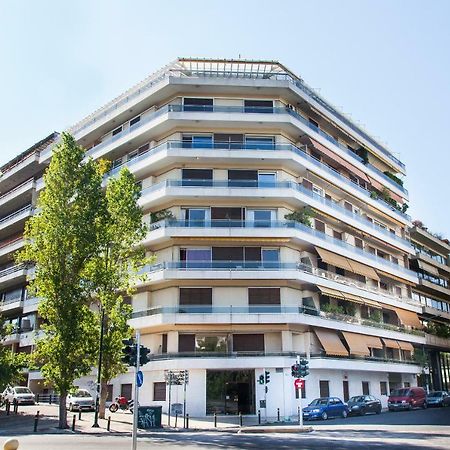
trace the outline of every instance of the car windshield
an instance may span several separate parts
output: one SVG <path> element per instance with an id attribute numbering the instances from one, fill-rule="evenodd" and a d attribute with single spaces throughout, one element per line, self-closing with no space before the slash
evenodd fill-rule
<path id="1" fill-rule="evenodd" d="M 442 392 L 440 391 L 433 391 L 435 392 L 430 392 L 428 395 L 428 397 L 440 397 L 442 396 Z"/>
<path id="2" fill-rule="evenodd" d="M 328 404 L 328 399 L 324 398 L 320 398 L 312 401 L 309 405 L 310 406 L 323 406 Z"/>
<path id="3" fill-rule="evenodd" d="M 32 393 L 30 389 L 25 387 L 18 387 L 14 389 L 17 394 L 30 394 Z"/>
<path id="4" fill-rule="evenodd" d="M 391 392 L 391 396 L 397 397 L 401 397 L 408 396 L 409 393 L 409 389 L 396 389 Z"/>
<path id="5" fill-rule="evenodd" d="M 79 390 L 72 395 L 75 397 L 91 397 L 91 395 L 88 391 L 84 390 Z"/>
<path id="6" fill-rule="evenodd" d="M 349 401 L 352 402 L 356 403 L 360 402 L 364 402 L 365 401 L 365 397 L 363 396 L 353 396 L 355 397 L 351 397 Z"/>

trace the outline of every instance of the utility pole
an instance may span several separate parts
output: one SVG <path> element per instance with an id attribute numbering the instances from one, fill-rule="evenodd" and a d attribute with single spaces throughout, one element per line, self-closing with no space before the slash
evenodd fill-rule
<path id="1" fill-rule="evenodd" d="M 101 310 L 101 325 L 100 334 L 99 353 L 98 366 L 97 385 L 96 400 L 94 420 L 93 428 L 99 428 L 98 417 L 99 419 L 99 412 L 101 389 L 101 377 L 102 365 L 103 351 L 104 329 L 104 325 L 105 311 L 103 307 L 104 306 L 100 306 Z"/>
<path id="2" fill-rule="evenodd" d="M 139 401 L 138 403 L 139 397 L 139 387 L 137 381 L 138 372 L 140 368 L 140 331 L 136 330 L 136 360 L 134 380 L 135 385 L 134 386 L 134 394 L 133 415 L 133 419 L 132 442 L 132 450 L 137 450 L 137 433 L 138 419 Z"/>
<path id="3" fill-rule="evenodd" d="M 299 397 L 299 424 L 300 428 L 303 428 L 303 422 L 302 403 L 302 389 L 301 387 L 298 391 Z M 300 357 L 301 356 L 297 355 L 297 365 L 300 365 Z"/>

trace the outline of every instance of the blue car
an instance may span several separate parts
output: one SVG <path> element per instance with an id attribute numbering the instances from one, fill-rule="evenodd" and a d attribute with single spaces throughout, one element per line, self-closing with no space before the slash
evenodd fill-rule
<path id="1" fill-rule="evenodd" d="M 346 404 L 342 402 L 339 398 L 333 397 L 325 397 L 321 398 L 318 398 L 312 401 L 307 407 L 303 408 L 303 419 L 306 420 L 319 419 L 326 420 L 332 417 L 341 417 L 346 418 L 348 415 L 348 408 Z"/>

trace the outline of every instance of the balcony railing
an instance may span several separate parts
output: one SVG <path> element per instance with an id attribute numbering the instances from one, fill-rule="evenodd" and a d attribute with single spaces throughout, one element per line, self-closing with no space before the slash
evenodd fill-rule
<path id="1" fill-rule="evenodd" d="M 363 137 L 392 161 L 404 170 L 405 166 L 402 162 L 388 151 L 366 132 L 356 125 L 343 114 L 333 107 L 301 80 L 294 78 L 290 74 L 276 72 L 268 73 L 250 72 L 227 70 L 212 70 L 194 69 L 185 70 L 178 68 L 175 69 L 172 68 L 158 72 L 156 76 L 150 78 L 146 83 L 141 85 L 138 90 L 127 95 L 103 110 L 100 114 L 87 119 L 71 129 L 72 134 L 76 134 L 117 110 L 117 109 L 126 104 L 170 76 L 187 77 L 212 77 L 261 78 L 273 80 L 285 80 L 290 82 L 303 91 L 354 131 Z"/>
<path id="2" fill-rule="evenodd" d="M 286 114 L 291 115 L 301 122 L 306 126 L 326 139 L 348 155 L 357 161 L 363 164 L 363 159 L 327 133 L 309 122 L 308 120 L 293 110 L 287 107 L 264 107 L 260 108 L 256 107 L 236 106 L 208 105 L 206 106 L 198 105 L 166 105 L 155 111 L 149 114 L 138 122 L 112 136 L 109 137 L 86 152 L 88 156 L 114 142 L 131 133 L 137 129 L 147 124 L 156 118 L 166 113 L 173 112 L 202 112 L 221 113 L 276 114 L 274 115 Z M 369 165 L 370 169 L 375 172 L 383 178 L 385 182 L 394 187 L 407 194 L 407 190 L 403 187 L 387 176 L 381 171 L 372 165 Z"/>
<path id="3" fill-rule="evenodd" d="M 19 264 L 11 267 L 5 268 L 7 269 L 0 270 L 0 278 L 22 270 L 26 269 L 26 264 Z"/>
<path id="4" fill-rule="evenodd" d="M 32 210 L 32 206 L 30 205 L 28 205 L 18 210 L 7 216 L 0 218 L 0 225 L 8 221 L 13 219 L 18 216 L 26 212 L 31 212 Z"/>
<path id="5" fill-rule="evenodd" d="M 132 313 L 132 319 L 164 314 L 189 314 L 214 315 L 222 314 L 225 315 L 247 315 L 251 314 L 266 315 L 292 315 L 295 319 L 298 315 L 315 316 L 320 317 L 325 320 L 341 322 L 373 327 L 392 331 L 423 336 L 426 334 L 422 331 L 390 324 L 382 323 L 343 314 L 328 313 L 314 308 L 303 306 L 263 305 L 233 306 L 197 305 L 181 305 L 177 306 L 163 306 L 155 307 L 142 311 Z"/>
<path id="6" fill-rule="evenodd" d="M 148 187 L 141 191 L 141 197 L 161 189 L 173 187 L 180 187 L 193 188 L 197 187 L 212 188 L 226 188 L 251 189 L 289 189 L 302 194 L 315 201 L 319 202 L 329 208 L 377 232 L 406 246 L 410 247 L 410 242 L 380 226 L 368 220 L 365 217 L 348 210 L 341 205 L 318 194 L 306 188 L 302 185 L 291 181 L 271 182 L 265 182 L 238 180 L 234 181 L 222 180 L 195 180 L 186 179 L 182 180 L 167 180 Z"/>
<path id="7" fill-rule="evenodd" d="M 286 151 L 292 152 L 304 160 L 314 165 L 318 168 L 325 171 L 330 175 L 337 178 L 338 183 L 342 182 L 351 187 L 357 190 L 365 196 L 400 215 L 409 218 L 406 214 L 402 213 L 391 205 L 380 198 L 371 198 L 371 191 L 357 184 L 340 173 L 339 171 L 309 155 L 304 147 L 298 147 L 292 144 L 245 144 L 241 142 L 235 142 L 223 143 L 217 142 L 197 144 L 178 141 L 167 141 L 155 147 L 151 148 L 113 168 L 108 175 L 114 175 L 118 173 L 124 165 L 129 167 L 145 159 L 150 156 L 165 150 L 192 149 L 202 150 L 206 149 L 234 151 L 252 150 L 273 152 Z"/>
<path id="8" fill-rule="evenodd" d="M 22 183 L 10 190 L 1 195 L 0 196 L 0 201 L 5 198 L 9 196 L 15 192 L 20 189 L 24 186 L 28 184 L 32 184 L 33 180 L 33 178 L 31 178 Z"/>
<path id="9" fill-rule="evenodd" d="M 8 305 L 13 303 L 20 302 L 22 301 L 22 297 L 20 294 L 18 297 L 14 297 L 1 300 L 0 301 L 0 307 L 3 305 Z"/>

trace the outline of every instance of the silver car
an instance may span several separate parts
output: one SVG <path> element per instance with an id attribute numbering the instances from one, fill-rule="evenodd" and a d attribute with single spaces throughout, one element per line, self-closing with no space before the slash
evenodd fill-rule
<path id="1" fill-rule="evenodd" d="M 12 387 L 10 386 L 5 389 L 2 395 L 4 401 L 13 404 L 23 405 L 24 404 L 28 404 L 35 405 L 35 396 L 33 392 L 27 387 L 21 386 L 16 386 Z"/>
<path id="2" fill-rule="evenodd" d="M 429 406 L 450 406 L 450 395 L 448 392 L 444 391 L 433 391 L 428 393 L 426 399 L 428 407 Z"/>
<path id="3" fill-rule="evenodd" d="M 89 391 L 84 389 L 79 389 L 72 393 L 68 394 L 66 401 L 66 407 L 69 411 L 82 410 L 89 410 L 93 411 L 95 408 L 95 401 Z"/>

